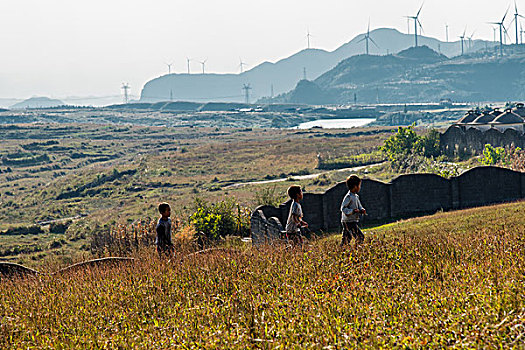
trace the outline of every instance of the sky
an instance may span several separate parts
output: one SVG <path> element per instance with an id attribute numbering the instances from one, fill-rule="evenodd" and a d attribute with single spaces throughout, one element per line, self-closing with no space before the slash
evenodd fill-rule
<path id="1" fill-rule="evenodd" d="M 55 98 L 120 96 L 122 82 L 129 83 L 132 95 L 139 96 L 143 85 L 149 80 L 169 72 L 166 63 L 173 63 L 172 72 L 186 72 L 186 57 L 192 58 L 191 72 L 203 71 L 200 62 L 206 59 L 206 73 L 239 73 L 239 58 L 247 63 L 246 70 L 266 61 L 274 62 L 306 48 L 306 32 L 310 30 L 312 47 L 331 51 L 365 31 L 369 20 L 372 28 L 387 27 L 407 32 L 407 15 L 415 15 L 423 1 L 403 0 L 322 0 L 141 0 L 0 0 L 0 99 L 46 96 Z M 457 40 L 467 26 L 467 35 L 475 31 L 475 39 L 493 40 L 493 29 L 487 22 L 500 20 L 512 2 L 505 0 L 426 0 L 421 13 L 424 35 L 445 40 L 445 23 L 449 25 L 450 41 Z M 517 0 L 517 7 L 525 13 L 525 0 Z M 507 26 L 511 19 L 509 13 Z"/>

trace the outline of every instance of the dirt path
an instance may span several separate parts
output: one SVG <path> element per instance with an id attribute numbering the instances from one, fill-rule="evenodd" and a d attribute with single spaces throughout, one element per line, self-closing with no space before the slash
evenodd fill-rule
<path id="1" fill-rule="evenodd" d="M 358 171 L 366 168 L 382 164 L 384 163 L 383 162 L 375 163 L 363 166 L 333 170 L 313 174 L 297 176 L 292 176 L 294 180 L 299 180 L 312 179 L 324 174 L 328 174 L 338 172 L 354 171 Z M 229 189 L 243 187 L 249 185 L 254 185 L 274 183 L 287 181 L 289 178 L 281 178 L 277 179 L 268 180 L 238 183 L 226 186 L 224 189 Z"/>

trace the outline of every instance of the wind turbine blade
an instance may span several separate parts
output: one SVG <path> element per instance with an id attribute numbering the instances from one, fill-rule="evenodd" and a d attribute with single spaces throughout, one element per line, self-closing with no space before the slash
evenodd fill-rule
<path id="1" fill-rule="evenodd" d="M 416 17 L 419 17 L 419 15 L 424 5 L 424 1 L 420 8 L 418 12 L 417 13 Z"/>
<path id="2" fill-rule="evenodd" d="M 507 11 L 506 11 L 504 16 L 501 22 L 502 24 L 505 20 L 507 15 L 510 8 L 510 5 L 508 9 L 507 7 Z"/>
<path id="3" fill-rule="evenodd" d="M 367 36 L 365 36 L 356 43 L 360 43 L 366 40 L 367 38 Z"/>
<path id="4" fill-rule="evenodd" d="M 420 21 L 419 20 L 418 18 L 417 21 L 421 30 L 421 33 L 425 32 L 424 31 L 423 27 Z"/>
<path id="5" fill-rule="evenodd" d="M 370 31 L 370 19 L 369 17 L 367 32 L 368 34 Z"/>
<path id="6" fill-rule="evenodd" d="M 380 49 L 380 48 L 376 42 L 370 37 L 371 38 L 369 38 L 372 43 L 379 49 Z"/>

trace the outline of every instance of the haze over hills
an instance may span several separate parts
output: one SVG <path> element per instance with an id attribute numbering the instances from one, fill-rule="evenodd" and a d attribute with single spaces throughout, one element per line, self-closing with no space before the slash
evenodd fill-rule
<path id="1" fill-rule="evenodd" d="M 57 99 L 53 99 L 46 97 L 32 97 L 30 98 L 15 104 L 9 108 L 16 109 L 39 108 L 48 108 L 62 106 L 66 104 L 62 101 Z"/>
<path id="2" fill-rule="evenodd" d="M 353 103 L 356 96 L 359 103 L 399 103 L 422 102 L 439 102 L 441 98 L 456 101 L 482 102 L 520 100 L 525 99 L 525 94 L 522 86 L 525 75 L 525 50 L 513 48 L 516 52 L 500 57 L 491 52 L 480 52 L 450 59 L 425 46 L 403 50 L 400 54 L 384 56 L 364 55 L 354 56 L 340 62 L 336 67 L 322 75 L 313 82 L 302 82 L 292 91 L 275 98 L 272 102 L 285 103 L 324 104 L 333 103 Z"/>
<path id="3" fill-rule="evenodd" d="M 343 59 L 365 52 L 364 34 L 361 34 L 332 52 L 318 49 L 306 49 L 275 63 L 265 62 L 241 74 L 172 74 L 161 76 L 146 83 L 141 94 L 141 102 L 153 102 L 170 100 L 181 101 L 195 101 L 199 102 L 212 101 L 239 102 L 244 100 L 244 95 L 242 89 L 244 84 L 250 84 L 251 88 L 250 95 L 252 101 L 271 96 L 273 86 L 273 94 L 277 95 L 292 90 L 300 80 L 304 78 L 304 68 L 308 79 L 315 79 L 327 71 L 333 68 Z M 414 36 L 401 33 L 395 29 L 381 28 L 370 32 L 371 38 L 377 43 L 377 47 L 370 43 L 369 54 L 384 55 L 401 51 L 414 45 Z M 433 38 L 420 36 L 418 41 L 421 45 L 425 45 L 450 57 L 461 54 L 461 42 L 442 42 Z M 494 43 L 478 40 L 474 40 L 468 51 L 472 52 L 495 45 Z"/>

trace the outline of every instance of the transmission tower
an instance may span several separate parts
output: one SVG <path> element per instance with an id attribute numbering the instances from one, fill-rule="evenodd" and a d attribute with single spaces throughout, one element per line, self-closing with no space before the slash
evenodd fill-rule
<path id="1" fill-rule="evenodd" d="M 245 96 L 245 103 L 248 104 L 250 103 L 250 96 L 249 96 L 251 88 L 250 84 L 244 84 L 243 87 L 244 92 Z"/>
<path id="2" fill-rule="evenodd" d="M 129 102 L 129 97 L 128 92 L 130 89 L 130 87 L 128 83 L 123 83 L 121 89 L 123 90 L 124 94 L 124 104 L 128 104 Z"/>

